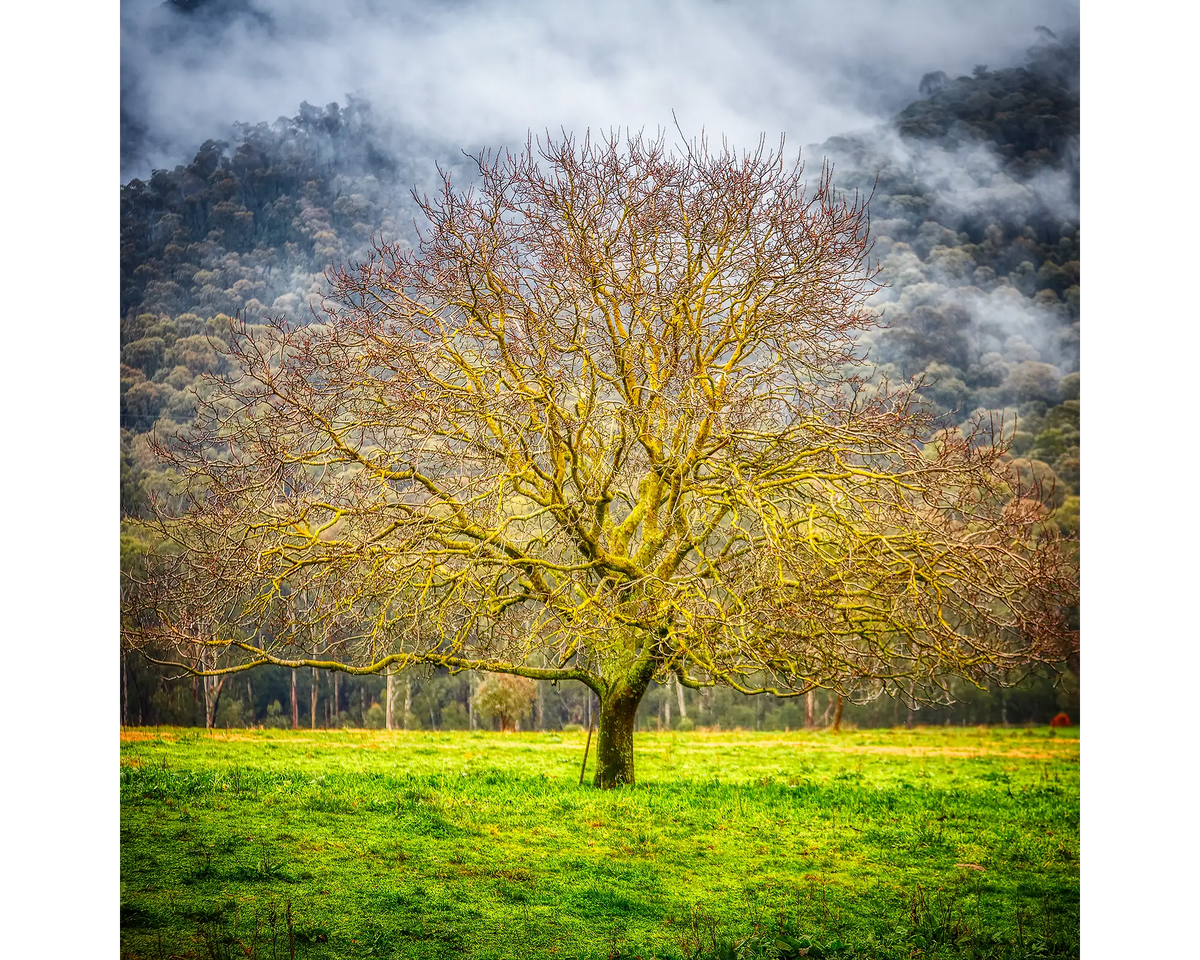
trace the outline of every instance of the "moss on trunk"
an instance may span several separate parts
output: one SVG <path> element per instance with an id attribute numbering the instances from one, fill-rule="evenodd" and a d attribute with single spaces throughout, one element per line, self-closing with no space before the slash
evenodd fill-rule
<path id="1" fill-rule="evenodd" d="M 653 664 L 647 661 L 640 661 L 626 674 L 614 680 L 601 701 L 597 742 L 597 767 L 593 782 L 596 787 L 607 789 L 623 785 L 633 785 L 635 781 L 633 743 L 633 733 L 637 710 L 653 675 Z"/>

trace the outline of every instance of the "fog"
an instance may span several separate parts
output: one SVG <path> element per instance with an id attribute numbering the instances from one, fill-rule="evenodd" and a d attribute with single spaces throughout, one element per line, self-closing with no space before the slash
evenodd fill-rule
<path id="1" fill-rule="evenodd" d="M 369 98 L 377 114 L 419 139 L 457 149 L 518 143 L 528 130 L 671 126 L 673 113 L 689 136 L 702 129 L 743 144 L 784 133 L 795 146 L 875 125 L 915 98 L 921 75 L 939 69 L 954 77 L 980 64 L 1002 67 L 1019 61 L 1039 24 L 1056 31 L 1076 29 L 1079 5 L 1071 0 L 1007 0 L 1003 3 L 963 4 L 959 0 L 871 1 L 845 4 L 696 0 L 646 4 L 620 0 L 600 6 L 538 0 L 452 0 L 438 4 L 373 0 L 205 0 L 165 4 L 155 0 L 125 0 L 122 5 L 122 179 L 186 161 L 204 139 L 226 135 L 232 121 L 257 122 L 293 115 L 302 100 L 321 105 L 353 93 Z"/>

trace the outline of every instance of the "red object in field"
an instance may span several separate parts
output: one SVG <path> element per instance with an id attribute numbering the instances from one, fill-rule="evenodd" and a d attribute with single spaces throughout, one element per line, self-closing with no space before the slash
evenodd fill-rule
<path id="1" fill-rule="evenodd" d="M 1060 712 L 1052 720 L 1050 724 L 1051 728 L 1058 727 L 1066 727 L 1071 726 L 1071 718 L 1065 713 Z"/>

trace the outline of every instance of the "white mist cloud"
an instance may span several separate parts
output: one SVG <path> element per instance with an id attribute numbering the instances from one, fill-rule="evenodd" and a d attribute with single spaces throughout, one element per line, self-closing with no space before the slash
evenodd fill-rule
<path id="1" fill-rule="evenodd" d="M 1079 220 L 1079 197 L 1069 169 L 1047 167 L 1039 169 L 1031 176 L 1020 178 L 1006 171 L 1006 162 L 988 142 L 965 141 L 948 147 L 944 141 L 902 137 L 894 127 L 877 127 L 860 140 L 851 141 L 851 146 L 862 152 L 860 157 L 842 157 L 836 144 L 830 156 L 842 173 L 851 172 L 849 181 L 868 188 L 876 175 L 900 174 L 931 199 L 933 214 L 949 224 L 957 219 L 985 215 L 1021 222 L 1046 211 L 1072 223 Z M 885 222 L 875 224 L 886 229 Z"/>
<path id="2" fill-rule="evenodd" d="M 256 122 L 294 113 L 302 99 L 320 105 L 356 92 L 369 98 L 378 113 L 429 140 L 469 149 L 522 141 L 527 130 L 670 126 L 673 112 L 690 136 L 702 128 L 743 145 L 784 132 L 795 146 L 871 125 L 915 98 L 921 74 L 938 68 L 955 77 L 981 62 L 997 67 L 1018 61 L 1040 23 L 1056 30 L 1078 24 L 1077 0 L 1007 0 L 1003 3 L 967 4 L 957 0 L 873 0 L 844 4 L 766 0 L 670 0 L 655 4 L 622 0 L 590 5 L 549 0 L 460 0 L 438 4 L 373 0 L 245 0 L 243 15 L 220 14 L 214 30 L 201 29 L 202 17 L 180 15 L 154 0 L 127 0 L 121 5 L 124 109 L 149 135 L 140 157 L 129 161 L 126 178 L 188 159 L 203 139 L 224 134 L 232 121 Z"/>

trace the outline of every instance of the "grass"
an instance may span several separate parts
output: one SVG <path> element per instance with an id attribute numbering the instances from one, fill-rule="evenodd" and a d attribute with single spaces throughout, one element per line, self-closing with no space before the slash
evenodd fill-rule
<path id="1" fill-rule="evenodd" d="M 829 733 L 740 733 L 637 734 L 637 787 L 609 792 L 578 786 L 583 734 L 430 732 L 126 730 L 121 751 L 121 930 L 122 958 L 453 957 L 722 957 L 1070 957 L 1079 953 L 1079 731 L 922 728 Z"/>

